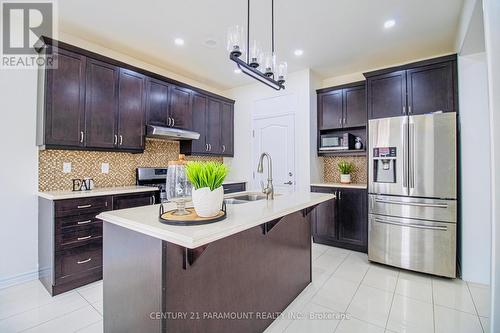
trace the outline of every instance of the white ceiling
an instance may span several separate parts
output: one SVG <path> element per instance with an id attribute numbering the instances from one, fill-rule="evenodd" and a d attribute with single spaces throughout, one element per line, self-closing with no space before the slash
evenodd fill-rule
<path id="1" fill-rule="evenodd" d="M 446 53 L 454 52 L 455 39 L 463 0 L 275 0 L 276 49 L 279 57 L 288 62 L 290 72 L 310 67 L 323 78 L 352 73 Z M 249 77 L 233 74 L 234 64 L 229 59 L 225 48 L 227 27 L 236 24 L 246 24 L 246 0 L 125 0 L 117 1 L 86 0 L 59 0 L 59 30 L 211 85 L 218 89 L 225 89 L 254 82 Z M 270 0 L 252 0 L 251 37 L 270 45 Z M 389 19 L 396 19 L 396 26 L 386 31 L 382 25 Z M 218 43 L 214 49 L 203 45 L 206 39 L 215 39 Z M 180 47 L 173 44 L 176 37 L 185 39 L 185 45 Z M 292 52 L 298 48 L 305 50 L 303 56 L 297 58 Z"/>

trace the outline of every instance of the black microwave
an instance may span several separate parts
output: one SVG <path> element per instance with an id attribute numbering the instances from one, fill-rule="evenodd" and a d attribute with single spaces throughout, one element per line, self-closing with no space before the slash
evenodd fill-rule
<path id="1" fill-rule="evenodd" d="M 319 151 L 338 150 L 350 150 L 354 149 L 355 143 L 355 136 L 349 133 L 342 134 L 324 134 L 320 135 L 320 144 Z"/>

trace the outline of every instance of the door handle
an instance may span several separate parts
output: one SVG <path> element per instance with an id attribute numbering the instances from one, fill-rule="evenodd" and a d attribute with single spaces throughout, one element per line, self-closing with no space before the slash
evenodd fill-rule
<path id="1" fill-rule="evenodd" d="M 403 188 L 406 189 L 408 188 L 408 136 L 408 127 L 407 120 L 406 117 L 403 123 L 403 170 L 402 175 L 403 179 Z"/>
<path id="2" fill-rule="evenodd" d="M 409 187 L 414 189 L 415 185 L 415 155 L 414 157 L 415 151 L 415 143 L 414 132 L 415 134 L 414 127 L 414 123 L 411 123 L 407 126 L 409 126 L 409 175 Z"/>
<path id="3" fill-rule="evenodd" d="M 225 145 L 222 145 L 222 152 L 224 153 L 226 149 Z"/>
<path id="4" fill-rule="evenodd" d="M 81 221 L 77 222 L 77 225 L 82 225 L 87 224 L 92 222 L 92 220 L 88 220 L 84 221 Z"/>
<path id="5" fill-rule="evenodd" d="M 81 209 L 93 207 L 91 206 L 93 205 L 89 204 L 87 205 L 81 205 L 77 206 L 77 209 Z"/>
<path id="6" fill-rule="evenodd" d="M 439 208 L 448 208 L 448 204 L 437 204 L 412 202 L 408 202 L 389 200 L 379 199 L 375 199 L 376 202 L 381 203 L 392 204 L 399 205 L 403 205 L 420 207 Z"/>
<path id="7" fill-rule="evenodd" d="M 210 150 L 211 152 L 212 148 L 211 144 L 208 144 L 209 148 L 209 152 Z"/>
<path id="8" fill-rule="evenodd" d="M 294 183 L 291 181 L 287 181 L 289 182 L 284 182 L 285 185 L 291 185 Z"/>
<path id="9" fill-rule="evenodd" d="M 209 149 L 209 145 L 207 142 L 206 147 L 206 151 L 210 150 Z"/>
<path id="10" fill-rule="evenodd" d="M 84 139 L 84 133 L 82 130 L 80 133 L 80 143 L 83 143 Z"/>
<path id="11" fill-rule="evenodd" d="M 123 137 L 124 136 L 120 135 L 120 140 L 119 145 L 122 145 L 123 143 Z"/>
<path id="12" fill-rule="evenodd" d="M 170 127 L 171 123 L 171 118 L 169 117 L 167 117 L 167 127 Z"/>
<path id="13" fill-rule="evenodd" d="M 78 237 L 77 240 L 79 241 L 89 239 L 93 236 L 91 235 L 83 237 Z"/>
<path id="14" fill-rule="evenodd" d="M 379 223 L 393 225 L 407 227 L 422 229 L 434 230 L 447 231 L 447 227 L 445 226 L 430 226 L 418 224 L 406 223 L 402 223 L 386 220 L 375 218 L 374 221 Z"/>
<path id="15" fill-rule="evenodd" d="M 116 145 L 118 141 L 118 137 L 115 133 L 114 138 L 114 145 Z"/>
<path id="16" fill-rule="evenodd" d="M 88 258 L 88 259 L 81 261 L 77 261 L 77 264 L 83 264 L 91 261 L 92 259 L 93 258 Z"/>
<path id="17" fill-rule="evenodd" d="M 172 118 L 172 127 L 175 127 L 175 118 Z"/>

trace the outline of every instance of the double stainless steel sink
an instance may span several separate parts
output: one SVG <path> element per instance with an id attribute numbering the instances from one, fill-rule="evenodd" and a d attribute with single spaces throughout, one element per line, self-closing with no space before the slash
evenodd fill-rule
<path id="1" fill-rule="evenodd" d="M 255 201 L 261 200 L 265 200 L 267 196 L 260 194 L 256 194 L 249 193 L 241 195 L 240 195 L 224 199 L 225 204 L 242 204 Z"/>

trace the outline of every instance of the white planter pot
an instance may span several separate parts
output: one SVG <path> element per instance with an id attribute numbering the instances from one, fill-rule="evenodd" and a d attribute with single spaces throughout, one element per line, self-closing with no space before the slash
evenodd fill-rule
<path id="1" fill-rule="evenodd" d="M 195 210 L 198 216 L 203 217 L 212 217 L 217 215 L 222 208 L 222 206 L 224 195 L 223 187 L 222 186 L 212 191 L 208 187 L 197 189 L 193 189 L 192 194 L 192 199 Z"/>
<path id="2" fill-rule="evenodd" d="M 345 184 L 351 183 L 351 175 L 349 174 L 342 174 L 341 173 L 340 178 L 341 183 L 347 183 Z"/>

